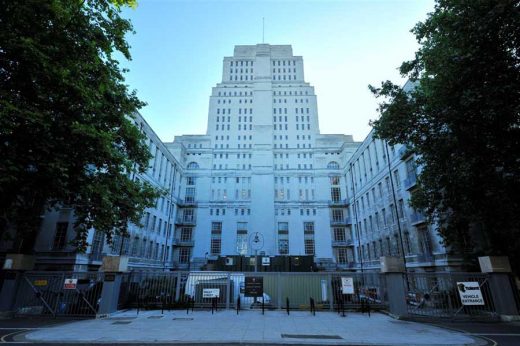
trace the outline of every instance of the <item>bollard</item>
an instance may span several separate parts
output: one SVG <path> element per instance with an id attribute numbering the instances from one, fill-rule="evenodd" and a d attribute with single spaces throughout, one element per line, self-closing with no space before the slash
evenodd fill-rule
<path id="1" fill-rule="evenodd" d="M 138 293 L 137 295 L 137 315 L 139 315 L 140 309 L 140 299 Z"/>
<path id="2" fill-rule="evenodd" d="M 315 303 L 313 298 L 311 296 L 310 299 L 310 311 L 313 315 L 314 317 L 316 313 L 315 308 Z"/>
<path id="3" fill-rule="evenodd" d="M 286 297 L 286 309 L 287 315 L 290 315 L 289 298 L 287 297 Z"/>
<path id="4" fill-rule="evenodd" d="M 241 307 L 240 304 L 241 304 L 240 295 L 239 295 L 237 299 L 237 310 L 236 308 L 237 312 L 237 316 L 238 315 Z"/>
<path id="5" fill-rule="evenodd" d="M 342 317 L 345 317 L 345 308 L 344 299 L 342 296 L 341 303 L 342 313 Z"/>
<path id="6" fill-rule="evenodd" d="M 262 315 L 264 315 L 264 298 L 262 294 Z"/>

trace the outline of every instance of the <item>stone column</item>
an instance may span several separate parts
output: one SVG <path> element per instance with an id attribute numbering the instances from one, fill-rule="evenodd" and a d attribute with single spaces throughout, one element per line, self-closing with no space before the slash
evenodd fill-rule
<path id="1" fill-rule="evenodd" d="M 2 288 L 0 292 L 0 319 L 8 318 L 12 318 L 14 315 L 14 310 L 13 310 L 16 299 L 16 295 L 23 273 L 22 271 L 8 271 L 4 274 L 5 276 Z"/>
<path id="2" fill-rule="evenodd" d="M 384 256 L 380 258 L 381 264 L 381 273 L 383 273 L 385 277 L 388 301 L 388 308 L 391 316 L 399 319 L 407 316 L 408 315 L 406 298 L 407 292 L 404 276 L 404 266 L 402 258 L 391 256 Z"/>
<path id="3" fill-rule="evenodd" d="M 124 256 L 107 256 L 103 258 L 102 272 L 104 270 L 104 280 L 98 312 L 97 316 L 98 318 L 107 317 L 111 314 L 117 311 L 120 291 L 122 280 L 123 272 L 127 271 L 128 263 L 128 257 Z"/>
<path id="4" fill-rule="evenodd" d="M 509 321 L 514 320 L 520 320 L 519 312 L 515 301 L 514 292 L 515 288 L 512 280 L 510 263 L 507 256 L 487 256 L 483 257 L 479 257 L 479 262 L 482 273 L 489 273 L 489 285 L 496 313 L 500 315 L 501 319 Z"/>

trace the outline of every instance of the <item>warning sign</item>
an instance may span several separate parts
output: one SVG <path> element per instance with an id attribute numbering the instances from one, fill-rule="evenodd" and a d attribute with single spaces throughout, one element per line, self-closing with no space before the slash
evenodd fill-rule
<path id="1" fill-rule="evenodd" d="M 353 278 L 351 277 L 341 277 L 342 289 L 342 294 L 354 294 L 354 285 Z"/>
<path id="2" fill-rule="evenodd" d="M 206 288 L 204 289 L 203 290 L 203 298 L 216 298 L 220 297 L 220 289 L 216 288 Z"/>
<path id="3" fill-rule="evenodd" d="M 66 278 L 64 282 L 64 289 L 76 289 L 78 280 L 73 278 Z"/>
<path id="4" fill-rule="evenodd" d="M 478 282 L 457 282 L 457 289 L 459 293 L 460 298 L 463 305 L 485 305 L 480 286 Z"/>

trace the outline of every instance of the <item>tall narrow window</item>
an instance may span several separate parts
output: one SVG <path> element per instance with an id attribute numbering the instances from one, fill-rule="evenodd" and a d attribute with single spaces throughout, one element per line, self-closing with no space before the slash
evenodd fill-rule
<path id="1" fill-rule="evenodd" d="M 278 250 L 280 255 L 285 255 L 289 254 L 289 246 L 288 223 L 286 222 L 279 222 L 278 225 Z"/>
<path id="2" fill-rule="evenodd" d="M 308 255 L 313 255 L 315 254 L 315 250 L 314 229 L 314 223 L 312 222 L 304 222 L 304 246 L 305 254 Z"/>
<path id="3" fill-rule="evenodd" d="M 58 222 L 56 225 L 56 230 L 54 239 L 53 244 L 53 250 L 60 250 L 64 248 L 65 247 L 67 232 L 68 227 L 69 223 L 67 222 Z"/>
<path id="4" fill-rule="evenodd" d="M 220 255 L 221 253 L 221 248 L 222 226 L 222 222 L 212 222 L 211 235 L 211 240 L 210 249 L 211 255 Z"/>

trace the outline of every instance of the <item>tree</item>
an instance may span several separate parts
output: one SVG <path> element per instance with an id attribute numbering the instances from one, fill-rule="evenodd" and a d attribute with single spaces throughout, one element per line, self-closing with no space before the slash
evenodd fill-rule
<path id="1" fill-rule="evenodd" d="M 30 252 L 41 222 L 41 215 L 49 208 L 66 205 L 73 207 L 75 212 L 78 250 L 85 250 L 88 230 L 92 228 L 105 232 L 109 242 L 114 234 L 126 235 L 128 221 L 138 224 L 143 208 L 152 205 L 159 192 L 148 184 L 132 179 L 135 174 L 146 170 L 150 156 L 144 141 L 144 136 L 134 124 L 132 117 L 143 104 L 124 83 L 124 76 L 113 54 L 118 53 L 130 60 L 129 46 L 125 40 L 125 34 L 133 31 L 130 22 L 120 17 L 120 6 L 125 4 L 134 5 L 135 1 L 86 0 L 82 1 L 56 0 L 43 1 L 35 0 L 19 1 L 0 0 L 0 29 L 0 232 L 5 236 L 8 229 L 16 229 L 15 251 Z"/>
<path id="2" fill-rule="evenodd" d="M 434 10 L 425 21 L 417 24 L 412 31 L 420 45 L 414 59 L 403 63 L 400 68 L 401 75 L 408 78 L 414 87 L 407 91 L 387 80 L 378 87 L 369 87 L 376 96 L 384 98 L 379 107 L 380 118 L 372 122 L 376 135 L 392 144 L 399 143 L 411 144 L 422 168 L 418 181 L 419 188 L 412 195 L 412 206 L 426 210 L 430 220 L 437 221 L 438 229 L 446 244 L 465 251 L 469 255 L 508 255 L 514 268 L 520 270 L 520 37 L 520 2 L 512 0 L 489 1 L 477 0 L 438 0 Z"/>

